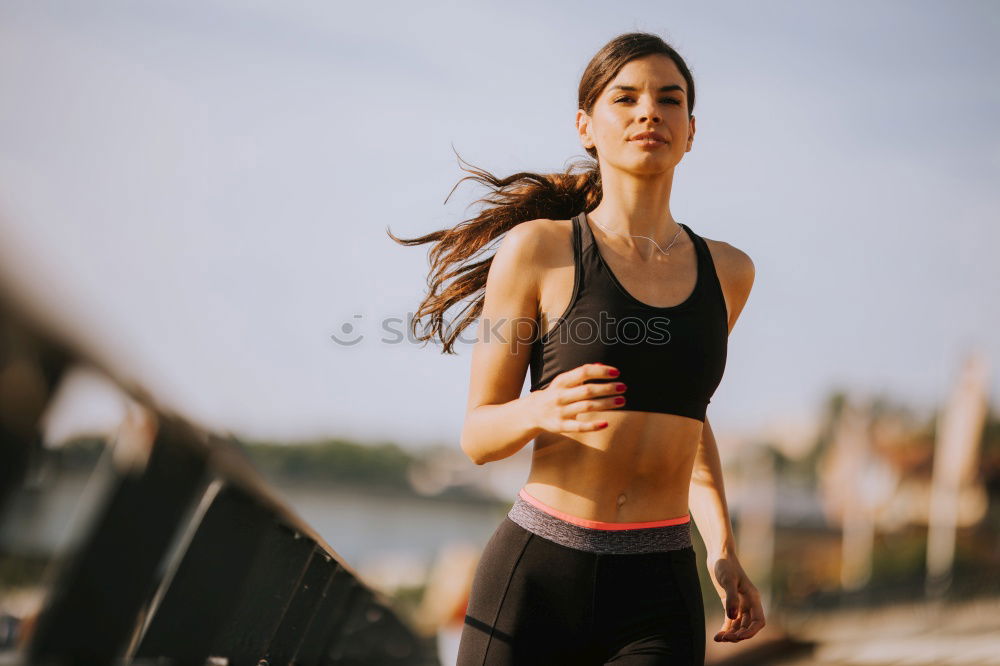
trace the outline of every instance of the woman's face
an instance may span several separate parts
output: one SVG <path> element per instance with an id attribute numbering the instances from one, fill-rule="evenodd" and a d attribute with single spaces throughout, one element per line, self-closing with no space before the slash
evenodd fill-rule
<path id="1" fill-rule="evenodd" d="M 602 171 L 609 166 L 639 175 L 651 175 L 672 170 L 691 147 L 695 129 L 694 117 L 687 114 L 687 84 L 671 57 L 659 54 L 653 54 L 628 62 L 599 95 L 590 116 L 582 110 L 577 111 L 577 125 L 583 147 L 596 147 Z M 647 141 L 634 137 L 649 130 L 662 136 L 663 141 Z"/>

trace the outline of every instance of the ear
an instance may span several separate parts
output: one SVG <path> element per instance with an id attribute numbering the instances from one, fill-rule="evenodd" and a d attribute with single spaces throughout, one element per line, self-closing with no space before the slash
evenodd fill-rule
<path id="1" fill-rule="evenodd" d="M 585 148 L 593 148 L 595 143 L 591 134 L 591 118 L 584 110 L 578 109 L 576 116 L 576 125 L 582 146 Z"/>
<path id="2" fill-rule="evenodd" d="M 696 130 L 695 116 L 691 114 L 689 121 L 689 134 L 685 151 L 686 152 L 691 150 Z"/>

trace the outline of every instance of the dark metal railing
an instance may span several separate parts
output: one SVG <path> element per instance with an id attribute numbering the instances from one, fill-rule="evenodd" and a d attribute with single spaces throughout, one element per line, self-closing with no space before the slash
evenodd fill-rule
<path id="1" fill-rule="evenodd" d="M 364 584 L 354 570 L 261 479 L 235 440 L 212 435 L 154 406 L 140 388 L 115 380 L 149 417 L 148 440 L 116 443 L 106 448 L 93 475 L 100 485 L 99 497 L 78 539 L 51 564 L 42 605 L 32 622 L 22 622 L 13 664 L 64 664 L 438 664 L 433 638 L 416 634 L 382 594 Z M 0 301 L 0 488 L 0 510 L 17 491 L 42 449 L 39 419 L 65 371 L 80 360 L 97 366 L 69 341 L 44 330 L 6 293 Z"/>

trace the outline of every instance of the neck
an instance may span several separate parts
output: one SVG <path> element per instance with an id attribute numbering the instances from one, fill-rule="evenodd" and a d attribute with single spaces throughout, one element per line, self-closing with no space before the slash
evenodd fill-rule
<path id="1" fill-rule="evenodd" d="M 602 168 L 602 201 L 588 215 L 602 225 L 619 233 L 652 237 L 658 242 L 668 242 L 680 228 L 670 211 L 670 197 L 674 170 L 651 177 L 643 178 L 611 168 L 607 169 Z M 641 239 L 621 238 L 622 242 L 634 246 L 638 243 L 649 243 Z"/>

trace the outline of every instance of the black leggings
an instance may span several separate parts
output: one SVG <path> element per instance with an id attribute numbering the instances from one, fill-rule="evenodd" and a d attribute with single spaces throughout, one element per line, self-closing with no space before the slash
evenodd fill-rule
<path id="1" fill-rule="evenodd" d="M 590 552 L 562 544 L 522 527 L 507 515 L 485 547 L 476 570 L 460 642 L 457 666 L 531 665 L 536 664 L 585 666 L 589 664 L 703 666 L 705 657 L 705 616 L 695 552 L 690 545 L 660 552 Z M 627 530 L 638 535 L 643 530 Z"/>

